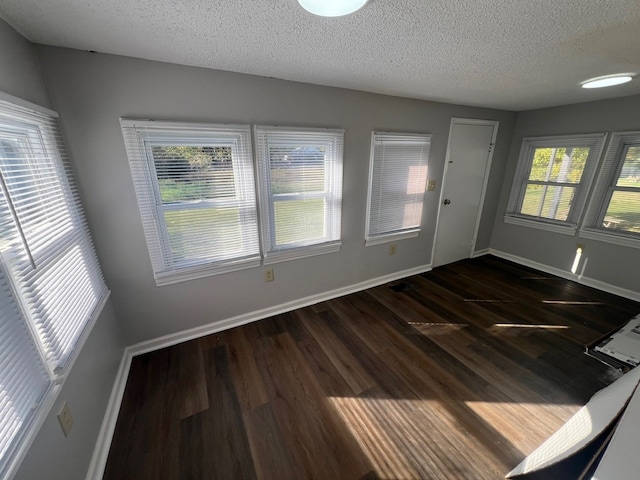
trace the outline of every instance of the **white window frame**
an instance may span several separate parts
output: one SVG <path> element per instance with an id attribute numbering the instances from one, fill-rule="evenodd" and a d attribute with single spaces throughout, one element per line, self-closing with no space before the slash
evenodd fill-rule
<path id="1" fill-rule="evenodd" d="M 0 392 L 4 399 L 0 414 L 9 416 L 9 423 L 13 424 L 11 437 L 3 437 L 6 449 L 0 459 L 0 477 L 12 478 L 47 416 L 109 296 L 97 261 L 57 122 L 58 115 L 53 111 L 0 92 L 0 138 L 15 144 L 15 154 L 10 155 L 2 148 L 0 154 L 9 160 L 0 164 L 0 195 L 5 201 L 0 217 L 0 287 L 3 300 L 0 310 L 13 327 L 3 330 L 13 342 L 6 344 L 7 338 L 0 338 L 0 342 L 9 348 L 18 340 L 21 349 L 9 362 L 7 390 Z M 33 403 L 26 405 L 17 403 L 12 407 L 11 383 L 20 381 L 20 401 L 27 391 Z M 37 207 L 38 198 L 46 200 L 44 211 Z M 53 219 L 48 218 L 42 212 L 63 214 Z M 10 419 L 20 414 L 19 422 Z M 32 375 L 38 370 L 37 379 Z"/>
<path id="2" fill-rule="evenodd" d="M 595 134 L 582 134 L 535 137 L 523 137 L 522 142 L 504 221 L 507 223 L 542 229 L 568 235 L 575 235 L 586 204 L 587 198 L 603 148 L 606 137 L 606 133 L 597 133 Z M 576 185 L 559 182 L 530 181 L 529 178 L 534 156 L 536 149 L 547 148 L 580 148 L 582 147 L 590 147 L 589 154 L 579 184 L 575 186 L 576 190 L 568 216 L 565 221 L 531 216 L 519 213 L 522 207 L 527 185 L 531 183 L 562 186 Z"/>
<path id="3" fill-rule="evenodd" d="M 380 167 L 376 164 L 376 149 L 385 142 L 402 144 L 403 143 L 420 144 L 424 149 L 423 154 L 424 158 L 418 159 L 419 164 L 424 171 L 424 178 L 415 179 L 419 184 L 421 193 L 416 195 L 416 203 L 423 205 L 427 179 L 432 135 L 428 134 L 420 134 L 389 132 L 381 132 L 373 131 L 371 138 L 370 162 L 369 171 L 369 182 L 367 202 L 367 210 L 365 232 L 365 247 L 405 239 L 418 237 L 422 227 L 422 216 L 419 223 L 400 229 L 389 230 L 378 233 L 371 233 L 373 210 L 372 212 L 375 170 Z M 398 212 L 399 216 L 403 212 Z"/>
<path id="4" fill-rule="evenodd" d="M 120 122 L 124 138 L 155 279 L 158 286 L 259 266 L 260 262 L 256 197 L 252 158 L 250 125 L 215 124 L 149 121 L 121 118 Z M 157 174 L 151 148 L 164 145 L 225 146 L 232 147 L 233 165 L 236 196 L 223 199 L 213 199 L 195 202 L 179 202 L 175 204 L 162 204 Z M 242 238 L 249 240 L 238 251 L 238 255 L 219 260 L 187 261 L 178 262 L 173 258 L 164 212 L 237 205 L 240 210 Z"/>
<path id="5" fill-rule="evenodd" d="M 341 227 L 342 179 L 344 129 L 324 129 L 302 128 L 256 125 L 255 130 L 256 155 L 258 175 L 258 191 L 261 219 L 261 239 L 265 265 L 300 258 L 335 252 L 341 249 Z M 271 172 L 269 150 L 271 145 L 287 145 L 300 147 L 325 146 L 324 175 L 324 191 L 311 193 L 273 194 L 271 190 Z M 274 201 L 298 200 L 303 198 L 324 198 L 327 206 L 327 214 L 324 227 L 325 236 L 311 241 L 278 245 L 276 241 L 275 209 Z"/>
<path id="6" fill-rule="evenodd" d="M 613 132 L 607 151 L 602 163 L 582 226 L 579 233 L 580 237 L 636 248 L 640 248 L 640 234 L 618 230 L 612 230 L 601 226 L 604 220 L 613 192 L 617 190 L 640 192 L 640 188 L 632 187 L 615 187 L 629 147 L 640 147 L 640 131 L 628 131 L 626 132 Z"/>

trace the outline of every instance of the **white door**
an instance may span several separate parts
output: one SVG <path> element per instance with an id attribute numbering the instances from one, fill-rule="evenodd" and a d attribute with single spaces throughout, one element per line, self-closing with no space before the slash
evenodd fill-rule
<path id="1" fill-rule="evenodd" d="M 433 258 L 433 266 L 439 266 L 470 257 L 474 249 L 490 164 L 498 126 L 498 121 L 490 121 L 452 118 L 439 210 Z"/>

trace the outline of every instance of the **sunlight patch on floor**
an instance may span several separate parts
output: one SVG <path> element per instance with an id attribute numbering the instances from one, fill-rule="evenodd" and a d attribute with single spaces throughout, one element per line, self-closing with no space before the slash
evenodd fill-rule
<path id="1" fill-rule="evenodd" d="M 374 416 L 370 404 L 378 400 L 340 397 L 331 397 L 330 402 L 353 434 L 362 450 L 371 462 L 380 479 L 408 478 L 417 478 L 418 474 L 407 457 L 396 444 L 391 436 L 390 430 L 385 428 L 383 424 L 389 422 L 388 418 Z M 397 405 L 392 409 L 402 411 L 408 409 L 412 411 L 413 407 L 410 401 L 399 401 L 405 405 Z M 387 404 L 393 400 L 386 400 Z"/>
<path id="2" fill-rule="evenodd" d="M 409 325 L 419 332 L 423 334 L 430 335 L 443 335 L 452 333 L 460 330 L 468 326 L 468 324 L 439 323 L 421 322 L 408 322 Z"/>
<path id="3" fill-rule="evenodd" d="M 534 324 L 522 324 L 500 323 L 496 323 L 491 327 L 506 328 L 515 328 L 538 329 L 568 329 L 571 327 L 564 325 L 556 325 Z"/>
<path id="4" fill-rule="evenodd" d="M 491 299 L 475 299 L 465 298 L 464 300 L 465 302 L 484 303 L 514 303 L 514 301 L 512 300 Z"/>
<path id="5" fill-rule="evenodd" d="M 462 478 L 500 478 L 512 466 L 480 464 L 477 459 L 460 453 L 472 451 L 478 448 L 477 440 L 466 431 L 460 428 L 460 423 L 439 400 L 426 399 L 361 398 L 347 397 L 329 397 L 329 402 L 347 426 L 380 478 L 389 480 L 423 478 L 450 480 L 450 472 L 459 472 Z"/>
<path id="6" fill-rule="evenodd" d="M 558 300 L 542 300 L 542 303 L 547 304 L 570 305 L 604 305 L 604 303 L 595 301 L 578 301 Z"/>
<path id="7" fill-rule="evenodd" d="M 579 405 L 530 403 L 468 401 L 464 403 L 494 429 L 499 432 L 517 448 L 525 454 L 529 454 L 556 431 L 582 407 Z"/>

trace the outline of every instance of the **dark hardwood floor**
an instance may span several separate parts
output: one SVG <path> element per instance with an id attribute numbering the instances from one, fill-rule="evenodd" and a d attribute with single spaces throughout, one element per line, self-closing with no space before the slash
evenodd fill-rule
<path id="1" fill-rule="evenodd" d="M 584 345 L 623 323 L 640 311 L 640 304 L 485 255 L 436 269 L 427 273 L 171 347 L 134 357 L 106 469 L 104 479 L 499 479 L 556 430 L 598 390 L 615 380 L 621 373 L 583 354 Z"/>

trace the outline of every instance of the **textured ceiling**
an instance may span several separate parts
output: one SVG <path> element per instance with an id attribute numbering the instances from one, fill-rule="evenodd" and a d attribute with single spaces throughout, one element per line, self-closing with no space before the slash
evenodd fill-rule
<path id="1" fill-rule="evenodd" d="M 621 72 L 640 73 L 640 0 L 373 0 L 361 10 L 347 17 L 321 18 L 307 13 L 293 0 L 0 0 L 0 16 L 32 42 L 285 79 L 408 97 L 514 110 L 521 110 L 640 94 L 640 77 L 626 85 L 598 90 L 582 90 L 578 84 L 587 78 Z"/>

